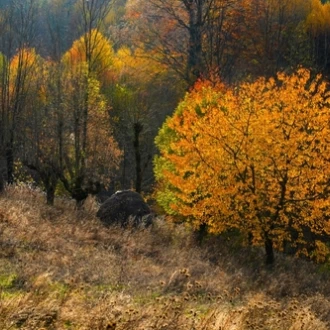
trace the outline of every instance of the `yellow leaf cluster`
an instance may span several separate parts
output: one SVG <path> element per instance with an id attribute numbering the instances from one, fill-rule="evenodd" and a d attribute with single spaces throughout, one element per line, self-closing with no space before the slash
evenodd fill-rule
<path id="1" fill-rule="evenodd" d="M 253 242 L 257 244 L 270 237 L 279 249 L 285 241 L 292 241 L 299 237 L 306 243 L 314 235 L 324 235 L 329 227 L 330 205 L 328 200 L 330 192 L 330 118 L 328 85 L 318 76 L 313 78 L 308 70 L 302 68 L 290 76 L 280 72 L 276 78 L 267 80 L 262 77 L 253 83 L 243 83 L 235 88 L 230 88 L 220 84 L 214 86 L 207 82 L 199 82 L 180 105 L 174 115 L 166 121 L 166 125 L 175 135 L 167 145 L 159 146 L 163 162 L 172 165 L 164 169 L 161 178 L 176 196 L 175 203 L 168 206 L 176 212 L 188 218 L 195 224 L 206 223 L 210 231 L 218 233 L 230 228 L 237 228 L 253 237 Z"/>
<path id="2" fill-rule="evenodd" d="M 63 63 L 69 66 L 79 66 L 83 63 L 87 63 L 89 70 L 99 75 L 104 74 L 110 69 L 113 63 L 113 49 L 111 44 L 98 30 L 94 29 L 92 31 L 84 35 L 79 39 L 74 42 L 71 48 L 64 54 L 62 59 Z"/>
<path id="3" fill-rule="evenodd" d="M 306 20 L 308 26 L 314 34 L 318 34 L 323 33 L 330 32 L 330 4 L 328 3 L 322 4 L 320 0 L 312 0 L 311 3 L 311 11 Z"/>

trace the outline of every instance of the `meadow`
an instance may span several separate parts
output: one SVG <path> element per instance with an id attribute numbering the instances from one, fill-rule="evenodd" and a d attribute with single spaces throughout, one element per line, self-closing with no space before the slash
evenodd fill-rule
<path id="1" fill-rule="evenodd" d="M 146 229 L 124 229 L 116 227 L 105 228 L 95 216 L 98 206 L 94 199 L 89 198 L 82 209 L 77 210 L 73 201 L 57 198 L 54 206 L 46 206 L 43 193 L 24 186 L 14 186 L 6 189 L 0 198 L 0 329 L 96 329 L 122 330 L 126 329 L 211 330 L 246 330 L 250 329 L 281 330 L 330 330 L 330 266 L 326 264 L 320 265 L 290 256 L 276 254 L 276 264 L 270 268 L 264 265 L 263 248 L 251 247 L 242 247 L 239 237 L 234 235 L 207 237 L 201 245 L 197 245 L 195 235 L 183 224 L 175 224 L 164 216 L 158 217 L 153 225 Z"/>

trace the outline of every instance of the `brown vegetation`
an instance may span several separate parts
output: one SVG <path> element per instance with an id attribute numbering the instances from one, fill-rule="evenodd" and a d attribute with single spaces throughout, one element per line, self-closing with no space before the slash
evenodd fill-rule
<path id="1" fill-rule="evenodd" d="M 330 284 L 328 280 L 329 270 L 327 265 L 317 266 L 310 262 L 277 255 L 277 268 L 265 268 L 258 248 L 239 248 L 238 236 L 208 237 L 201 247 L 196 246 L 193 237 L 187 228 L 158 219 L 151 228 L 139 230 L 103 227 L 95 216 L 97 206 L 93 199 L 87 200 L 83 210 L 76 210 L 73 202 L 57 199 L 54 207 L 44 205 L 44 196 L 40 193 L 25 187 L 9 187 L 0 200 L 0 329 L 199 329 L 330 329 Z"/>

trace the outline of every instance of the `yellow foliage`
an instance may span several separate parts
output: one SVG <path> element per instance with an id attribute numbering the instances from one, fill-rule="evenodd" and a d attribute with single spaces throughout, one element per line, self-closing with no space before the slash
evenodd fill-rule
<path id="1" fill-rule="evenodd" d="M 76 67 L 64 72 L 62 78 L 63 85 L 62 104 L 63 108 L 62 110 L 67 122 L 72 124 L 74 129 L 69 129 L 64 132 L 66 139 L 65 150 L 67 163 L 72 166 L 77 163 L 77 159 L 83 159 L 83 166 L 85 178 L 92 182 L 96 182 L 101 181 L 104 185 L 108 185 L 111 177 L 109 171 L 117 168 L 120 162 L 121 152 L 112 134 L 109 117 L 109 106 L 105 96 L 101 92 L 101 84 L 99 80 L 94 77 L 88 75 L 88 67 L 86 62 L 82 62 Z M 72 177 L 74 172 L 72 171 Z"/>
<path id="2" fill-rule="evenodd" d="M 16 71 L 21 66 L 30 68 L 34 66 L 36 62 L 37 56 L 37 55 L 34 49 L 28 48 L 21 48 L 15 55 L 12 59 L 10 64 L 11 68 L 11 69 Z"/>
<path id="3" fill-rule="evenodd" d="M 163 169 L 161 181 L 166 183 L 176 197 L 169 207 L 177 213 L 190 219 L 195 224 L 206 223 L 210 231 L 218 233 L 230 228 L 237 228 L 252 235 L 254 244 L 262 243 L 266 237 L 272 239 L 276 247 L 280 246 L 284 240 L 289 240 L 296 235 L 304 237 L 306 231 L 312 235 L 323 235 L 328 222 L 330 209 L 329 201 L 330 153 L 329 147 L 330 137 L 329 94 L 326 83 L 322 81 L 320 75 L 313 79 L 307 69 L 299 69 L 295 74 L 289 75 L 280 72 L 276 78 L 267 80 L 262 77 L 253 83 L 243 83 L 235 89 L 226 87 L 220 83 L 214 86 L 207 82 L 199 82 L 180 105 L 175 113 L 165 124 L 175 135 L 167 145 L 160 146 L 162 161 L 172 164 Z"/>
<path id="4" fill-rule="evenodd" d="M 36 81 L 38 77 L 37 72 L 41 70 L 40 67 L 42 67 L 41 65 L 37 65 L 41 58 L 36 54 L 35 49 L 29 48 L 23 48 L 18 50 L 16 54 L 13 57 L 10 62 L 10 73 L 11 89 L 11 93 L 14 93 L 14 91 L 17 87 L 17 84 L 20 83 L 23 88 L 28 88 L 31 82 Z"/>
<path id="5" fill-rule="evenodd" d="M 120 78 L 123 80 L 127 79 L 130 81 L 139 82 L 139 85 L 146 85 L 151 82 L 159 75 L 166 72 L 166 67 L 158 63 L 153 60 L 151 60 L 151 56 L 140 49 L 136 49 L 134 52 L 127 47 L 121 47 L 116 53 L 114 57 L 113 65 L 119 79 Z"/>
<path id="6" fill-rule="evenodd" d="M 311 3 L 311 11 L 307 18 L 307 25 L 311 30 L 314 34 L 325 33 L 330 31 L 330 3 L 328 3 L 322 4 L 320 0 L 312 0 Z"/>
<path id="7" fill-rule="evenodd" d="M 79 39 L 74 42 L 70 50 L 66 52 L 63 56 L 62 60 L 66 65 L 71 66 L 78 66 L 85 61 L 88 65 L 89 70 L 99 75 L 104 73 L 111 68 L 113 60 L 113 51 L 111 43 L 98 31 L 94 28 L 91 32 L 84 35 Z"/>
<path id="8" fill-rule="evenodd" d="M 326 261 L 328 256 L 329 256 L 329 249 L 327 245 L 320 241 L 316 240 L 315 245 L 316 245 L 315 254 L 315 258 L 317 262 L 322 262 Z"/>

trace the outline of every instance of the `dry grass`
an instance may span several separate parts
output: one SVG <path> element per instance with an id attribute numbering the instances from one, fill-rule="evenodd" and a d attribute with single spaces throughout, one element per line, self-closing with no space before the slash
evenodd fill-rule
<path id="1" fill-rule="evenodd" d="M 262 251 L 255 249 L 240 249 L 234 238 L 229 241 L 214 237 L 207 240 L 202 247 L 198 247 L 187 229 L 158 219 L 152 228 L 137 230 L 123 230 L 119 228 L 104 228 L 95 217 L 97 206 L 92 199 L 88 200 L 83 210 L 75 210 L 74 204 L 66 200 L 57 200 L 55 207 L 45 206 L 43 194 L 25 187 L 9 188 L 0 199 L 0 329 L 130 329 L 209 330 L 267 329 L 314 330 L 330 329 L 330 291 L 329 270 L 304 261 L 278 255 L 276 268 L 268 269 L 263 265 Z"/>

